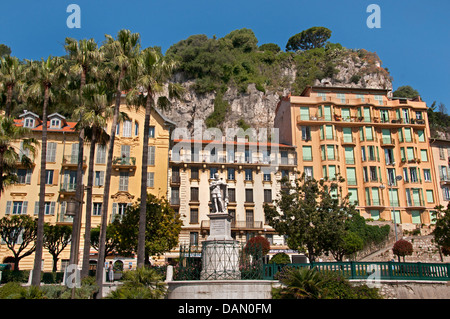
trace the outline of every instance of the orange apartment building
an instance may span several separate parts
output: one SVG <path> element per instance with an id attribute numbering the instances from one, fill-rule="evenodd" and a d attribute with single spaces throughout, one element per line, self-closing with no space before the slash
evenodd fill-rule
<path id="1" fill-rule="evenodd" d="M 298 153 L 298 170 L 316 178 L 333 178 L 339 173 L 346 181 L 343 186 L 344 194 L 350 194 L 350 200 L 356 202 L 360 214 L 366 218 L 393 220 L 395 210 L 395 222 L 403 224 L 431 224 L 435 206 L 439 203 L 436 170 L 429 142 L 430 131 L 428 124 L 426 103 L 419 99 L 395 99 L 388 96 L 389 90 L 377 89 L 328 87 L 319 87 L 313 86 L 305 89 L 300 96 L 287 96 L 280 101 L 276 110 L 275 127 L 279 129 L 280 143 L 296 146 Z"/>

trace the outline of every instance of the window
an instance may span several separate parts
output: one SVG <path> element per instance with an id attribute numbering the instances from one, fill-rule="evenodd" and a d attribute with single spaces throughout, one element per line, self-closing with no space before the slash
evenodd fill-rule
<path id="1" fill-rule="evenodd" d="M 101 214 L 102 207 L 102 203 L 93 203 L 93 208 L 92 215 L 96 216 L 100 216 Z"/>
<path id="2" fill-rule="evenodd" d="M 179 193 L 179 189 L 178 187 L 175 187 L 171 188 L 171 196 L 170 201 L 171 205 L 179 205 L 180 203 Z"/>
<path id="3" fill-rule="evenodd" d="M 420 142 L 425 142 L 425 135 L 423 130 L 418 130 L 417 133 L 419 141 Z"/>
<path id="4" fill-rule="evenodd" d="M 311 134 L 310 127 L 308 126 L 302 126 L 302 140 L 306 141 L 310 141 L 311 139 Z"/>
<path id="5" fill-rule="evenodd" d="M 252 181 L 253 179 L 253 170 L 251 169 L 245 169 L 245 181 Z"/>
<path id="6" fill-rule="evenodd" d="M 271 181 L 271 174 L 270 170 L 267 170 L 267 171 L 263 169 L 263 181 Z"/>
<path id="7" fill-rule="evenodd" d="M 395 169 L 393 168 L 387 168 L 387 175 L 388 181 L 388 185 L 394 185 L 392 186 L 396 185 L 395 173 Z"/>
<path id="8" fill-rule="evenodd" d="M 350 188 L 348 189 L 349 195 L 349 203 L 352 204 L 358 205 L 358 193 L 356 188 Z"/>
<path id="9" fill-rule="evenodd" d="M 366 150 L 365 146 L 363 146 L 361 147 L 362 161 L 366 161 L 367 159 L 366 154 Z"/>
<path id="10" fill-rule="evenodd" d="M 345 160 L 346 164 L 355 164 L 354 155 L 353 147 L 345 147 Z"/>
<path id="11" fill-rule="evenodd" d="M 445 186 L 441 189 L 443 189 L 443 197 L 445 201 L 449 201 L 450 199 L 450 188 Z"/>
<path id="12" fill-rule="evenodd" d="M 55 210 L 56 202 L 45 202 L 44 205 L 44 214 L 47 215 L 54 215 Z M 39 201 L 36 201 L 35 204 L 35 210 L 34 214 L 37 215 L 39 214 Z"/>
<path id="13" fill-rule="evenodd" d="M 327 152 L 327 159 L 330 160 L 335 160 L 335 150 L 334 145 L 328 145 L 326 146 Z"/>
<path id="14" fill-rule="evenodd" d="M 214 176 L 217 172 L 218 174 L 218 169 L 216 167 L 212 167 L 211 169 L 210 167 L 210 179 L 214 179 L 215 178 Z"/>
<path id="15" fill-rule="evenodd" d="M 191 179 L 199 179 L 199 171 L 198 167 L 191 167 L 190 174 L 191 172 Z"/>
<path id="16" fill-rule="evenodd" d="M 18 201 L 14 201 L 13 204 L 12 214 L 15 215 L 26 214 L 26 210 L 27 202 Z M 25 206 L 25 210 L 24 208 Z"/>
<path id="17" fill-rule="evenodd" d="M 51 119 L 50 122 L 50 128 L 60 128 L 61 122 L 59 119 Z"/>
<path id="18" fill-rule="evenodd" d="M 431 174 L 430 169 L 423 169 L 424 179 L 425 182 L 431 182 Z"/>
<path id="19" fill-rule="evenodd" d="M 348 185 L 357 185 L 356 176 L 356 169 L 353 167 L 348 167 L 346 168 L 347 176 L 347 181 Z"/>
<path id="20" fill-rule="evenodd" d="M 149 146 L 148 149 L 148 165 L 155 165 L 155 146 Z"/>
<path id="21" fill-rule="evenodd" d="M 32 171 L 28 169 L 18 169 L 17 172 L 18 183 L 21 184 L 29 184 L 31 183 L 31 179 Z"/>
<path id="22" fill-rule="evenodd" d="M 235 180 L 235 169 L 233 168 L 228 168 L 227 172 L 227 176 L 228 180 Z"/>
<path id="23" fill-rule="evenodd" d="M 135 130 L 134 135 L 137 136 L 139 135 L 139 126 L 138 122 L 135 122 Z"/>
<path id="24" fill-rule="evenodd" d="M 421 161 L 424 162 L 428 162 L 428 158 L 427 151 L 426 149 L 421 149 L 420 154 L 421 152 Z"/>
<path id="25" fill-rule="evenodd" d="M 116 126 L 116 130 L 115 134 L 118 135 L 119 135 L 120 131 L 120 124 L 117 124 Z"/>
<path id="26" fill-rule="evenodd" d="M 313 179 L 313 167 L 311 166 L 305 166 L 304 169 L 304 171 L 306 179 Z"/>
<path id="27" fill-rule="evenodd" d="M 245 189 L 245 202 L 252 203 L 253 203 L 253 189 Z"/>
<path id="28" fill-rule="evenodd" d="M 434 203 L 434 199 L 433 190 L 426 190 L 427 203 Z"/>
<path id="29" fill-rule="evenodd" d="M 149 138 L 155 138 L 155 126 L 149 126 Z"/>
<path id="30" fill-rule="evenodd" d="M 28 117 L 24 119 L 24 124 L 23 126 L 27 128 L 34 128 L 35 126 L 35 119 L 31 118 L 32 117 Z"/>
<path id="31" fill-rule="evenodd" d="M 303 160 L 306 161 L 312 161 L 312 147 L 310 146 L 303 146 L 302 148 L 303 156 Z"/>
<path id="32" fill-rule="evenodd" d="M 384 149 L 385 155 L 385 159 L 386 165 L 394 165 L 395 161 L 394 158 L 393 149 L 389 148 L 385 148 L 387 149 Z"/>
<path id="33" fill-rule="evenodd" d="M 346 102 L 345 99 L 345 94 L 343 93 L 337 93 L 337 98 L 341 101 L 339 102 L 344 103 Z"/>
<path id="34" fill-rule="evenodd" d="M 190 223 L 193 224 L 197 224 L 199 222 L 198 209 L 190 209 Z"/>
<path id="35" fill-rule="evenodd" d="M 365 129 L 366 140 L 369 141 L 373 141 L 373 131 L 371 126 L 366 126 Z"/>
<path id="36" fill-rule="evenodd" d="M 171 183 L 180 183 L 180 171 L 179 167 L 172 167 Z"/>
<path id="37" fill-rule="evenodd" d="M 130 157 L 131 150 L 131 146 L 129 145 L 121 145 L 121 154 L 122 158 L 129 159 Z"/>
<path id="38" fill-rule="evenodd" d="M 199 188 L 197 187 L 191 187 L 190 190 L 190 200 L 193 201 L 198 202 L 199 200 Z"/>
<path id="39" fill-rule="evenodd" d="M 127 172 L 120 172 L 119 181 L 119 191 L 128 191 L 129 173 Z"/>
<path id="40" fill-rule="evenodd" d="M 197 232 L 190 232 L 190 245 L 198 245 L 199 233 Z"/>
<path id="41" fill-rule="evenodd" d="M 94 186 L 103 186 L 104 184 L 104 176 L 105 172 L 103 171 L 95 171 Z"/>
<path id="42" fill-rule="evenodd" d="M 132 127 L 132 122 L 128 120 L 127 120 L 123 122 L 123 137 L 131 137 Z"/>
<path id="43" fill-rule="evenodd" d="M 248 163 L 252 163 L 252 155 L 251 150 L 247 150 L 249 149 L 245 150 L 245 162 Z"/>
<path id="44" fill-rule="evenodd" d="M 326 93 L 318 92 L 317 95 L 319 97 L 321 97 L 322 101 L 325 101 L 326 99 Z"/>
<path id="45" fill-rule="evenodd" d="M 264 202 L 267 203 L 272 203 L 272 190 L 270 189 L 264 189 Z"/>
<path id="46" fill-rule="evenodd" d="M 253 210 L 246 210 L 246 226 L 249 228 L 253 228 L 254 226 L 254 214 Z"/>
<path id="47" fill-rule="evenodd" d="M 377 102 L 378 100 L 378 104 L 380 105 L 383 105 L 383 96 L 381 95 L 374 95 L 374 98 Z"/>
<path id="48" fill-rule="evenodd" d="M 105 164 L 106 162 L 106 146 L 104 145 L 99 145 L 97 146 L 97 150 L 96 163 L 99 164 Z"/>
<path id="49" fill-rule="evenodd" d="M 48 185 L 52 185 L 53 183 L 53 179 L 54 171 L 52 170 L 46 170 L 45 184 Z"/>
<path id="50" fill-rule="evenodd" d="M 228 198 L 229 202 L 236 202 L 235 189 L 233 188 L 228 188 Z"/>
<path id="51" fill-rule="evenodd" d="M 408 161 L 410 160 L 414 160 L 414 148 L 412 147 L 407 147 L 407 157 Z"/>
<path id="52" fill-rule="evenodd" d="M 235 154 L 234 149 L 229 149 L 228 147 L 226 151 L 227 153 L 227 162 L 230 163 L 234 163 L 235 161 Z"/>
<path id="53" fill-rule="evenodd" d="M 147 187 L 154 187 L 154 172 L 147 172 Z"/>
<path id="54" fill-rule="evenodd" d="M 300 119 L 306 121 L 310 120 L 309 109 L 309 107 L 300 107 Z"/>
<path id="55" fill-rule="evenodd" d="M 404 128 L 404 138 L 405 142 L 412 142 L 412 139 L 411 128 Z"/>
<path id="56" fill-rule="evenodd" d="M 56 153 L 57 143 L 53 142 L 48 142 L 47 145 L 46 161 L 49 162 L 56 162 Z"/>

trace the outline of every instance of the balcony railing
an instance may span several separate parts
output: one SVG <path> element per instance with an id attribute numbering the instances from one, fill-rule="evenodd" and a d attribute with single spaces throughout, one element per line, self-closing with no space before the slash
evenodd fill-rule
<path id="1" fill-rule="evenodd" d="M 135 166 L 136 164 L 136 158 L 134 157 L 127 157 L 121 156 L 123 157 L 114 157 L 113 161 L 113 165 L 118 165 L 131 166 Z"/>
<path id="2" fill-rule="evenodd" d="M 63 183 L 63 185 L 61 185 L 60 190 L 62 192 L 75 192 L 76 190 L 76 185 L 78 184 L 74 183 Z"/>

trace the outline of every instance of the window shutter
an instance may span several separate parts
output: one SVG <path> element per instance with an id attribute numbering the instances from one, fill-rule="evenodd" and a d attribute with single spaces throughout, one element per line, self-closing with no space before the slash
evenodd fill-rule
<path id="1" fill-rule="evenodd" d="M 26 215 L 27 213 L 27 211 L 28 201 L 24 201 L 22 207 L 22 213 L 20 214 Z"/>
<path id="2" fill-rule="evenodd" d="M 35 204 L 34 215 L 38 215 L 39 213 L 39 201 L 35 201 Z"/>
<path id="3" fill-rule="evenodd" d="M 149 146 L 148 149 L 148 165 L 155 165 L 155 146 Z"/>
<path id="4" fill-rule="evenodd" d="M 25 183 L 27 184 L 31 184 L 31 181 L 32 171 L 28 169 L 26 173 L 26 178 Z"/>
<path id="5" fill-rule="evenodd" d="M 50 215 L 54 215 L 55 211 L 55 206 L 56 202 L 51 202 L 50 205 L 51 205 L 50 208 Z"/>
<path id="6" fill-rule="evenodd" d="M 66 207 L 66 201 L 63 201 L 60 206 L 60 215 L 62 219 L 64 215 L 65 217 Z"/>
<path id="7" fill-rule="evenodd" d="M 103 186 L 104 184 L 104 177 L 105 171 L 100 171 L 100 175 L 99 186 Z"/>
<path id="8" fill-rule="evenodd" d="M 118 203 L 117 205 L 117 203 L 113 203 L 112 208 L 112 220 L 114 220 L 114 218 L 117 214 Z M 104 213 L 106 212 L 101 212 Z"/>
<path id="9" fill-rule="evenodd" d="M 52 184 L 54 185 L 58 185 L 59 175 L 59 170 L 57 169 L 55 169 L 53 175 L 53 180 Z"/>
<path id="10" fill-rule="evenodd" d="M 12 201 L 7 201 L 5 215 L 9 215 L 11 212 Z"/>

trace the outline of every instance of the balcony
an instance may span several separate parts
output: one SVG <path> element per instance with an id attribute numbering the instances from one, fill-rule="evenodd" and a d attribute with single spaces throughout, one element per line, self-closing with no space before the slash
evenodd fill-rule
<path id="1" fill-rule="evenodd" d="M 76 183 L 63 183 L 65 184 L 61 185 L 60 190 L 61 193 L 74 193 L 76 190 Z"/>
<path id="2" fill-rule="evenodd" d="M 264 225 L 263 221 L 258 221 L 248 220 L 250 221 L 240 220 L 241 221 L 232 220 L 231 223 L 231 230 L 234 231 L 242 231 L 263 230 Z M 200 226 L 202 232 L 204 231 L 208 231 L 210 227 L 210 221 L 208 220 L 202 220 Z"/>
<path id="3" fill-rule="evenodd" d="M 120 157 L 114 157 L 112 164 L 112 168 L 116 170 L 116 171 L 121 170 L 125 170 L 134 171 L 136 168 L 136 158 L 134 157 L 130 157 L 122 156 Z"/>
<path id="4" fill-rule="evenodd" d="M 62 164 L 63 168 L 77 168 L 78 164 L 78 155 L 64 155 L 63 158 Z M 83 168 L 87 167 L 86 166 L 86 156 L 83 156 Z"/>
<path id="5" fill-rule="evenodd" d="M 440 176 L 440 181 L 441 185 L 450 185 L 450 177 L 448 176 Z"/>
<path id="6" fill-rule="evenodd" d="M 382 139 L 381 137 L 380 143 L 383 148 L 383 146 L 388 147 L 394 147 L 395 145 L 395 140 L 389 137 L 383 137 Z"/>

